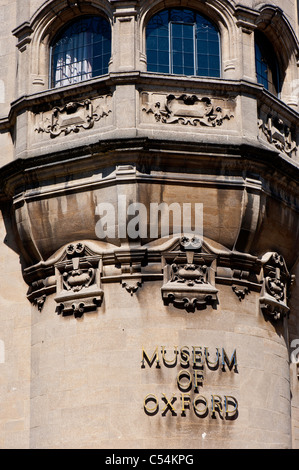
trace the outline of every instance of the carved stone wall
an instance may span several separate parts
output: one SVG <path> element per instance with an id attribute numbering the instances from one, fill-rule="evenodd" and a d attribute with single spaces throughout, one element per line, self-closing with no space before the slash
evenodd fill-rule
<path id="1" fill-rule="evenodd" d="M 0 18 L 5 18 L 0 33 L 0 139 L 2 151 L 0 155 L 0 262 L 0 367 L 1 381 L 0 448 L 166 448 L 298 448 L 299 373 L 295 346 L 298 338 L 298 258 L 299 254 L 298 129 L 298 22 L 294 15 L 296 0 L 270 2 L 216 0 L 178 2 L 166 1 L 51 0 L 15 0 L 1 2 Z M 216 78 L 178 76 L 147 71 L 145 26 L 153 13 L 172 6 L 192 8 L 207 16 L 220 28 L 222 77 Z M 50 42 L 63 25 L 80 15 L 104 14 L 112 28 L 112 50 L 108 74 L 60 88 L 49 89 Z M 254 31 L 262 30 L 275 47 L 281 72 L 282 88 L 280 96 L 274 96 L 255 80 Z M 182 215 L 187 204 L 192 210 L 189 232 L 170 215 L 165 236 L 162 220 L 171 207 Z M 202 226 L 198 234 L 194 206 L 202 207 Z M 152 207 L 160 207 L 160 216 L 153 225 Z"/>

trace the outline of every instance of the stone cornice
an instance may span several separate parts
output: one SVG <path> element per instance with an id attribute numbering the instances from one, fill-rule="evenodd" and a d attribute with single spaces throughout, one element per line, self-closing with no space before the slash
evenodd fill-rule
<path id="1" fill-rule="evenodd" d="M 79 96 L 91 96 L 98 93 L 102 93 L 118 85 L 133 84 L 138 88 L 138 85 L 151 85 L 167 87 L 187 87 L 191 91 L 199 87 L 206 92 L 211 91 L 221 93 L 225 93 L 229 92 L 237 95 L 248 94 L 283 114 L 288 115 L 291 120 L 298 120 L 299 115 L 295 110 L 263 88 L 263 86 L 246 80 L 238 80 L 218 79 L 195 77 L 191 78 L 136 71 L 130 72 L 111 73 L 105 76 L 85 81 L 78 84 L 48 90 L 29 95 L 23 95 L 11 103 L 11 108 L 8 116 L 0 118 L 0 130 L 13 126 L 17 114 L 24 110 L 31 110 L 34 106 L 49 105 L 51 108 L 55 102 L 62 101 L 66 102 L 68 98 L 75 99 Z"/>
<path id="2" fill-rule="evenodd" d="M 274 188 L 280 188 L 298 198 L 298 178 L 299 166 L 291 160 L 280 156 L 278 152 L 245 144 L 239 145 L 230 145 L 225 149 L 221 146 L 195 143 L 163 141 L 145 138 L 137 138 L 106 141 L 74 150 L 50 154 L 39 157 L 24 159 L 18 159 L 4 166 L 0 171 L 1 187 L 0 197 L 4 201 L 12 197 L 17 203 L 18 193 L 22 199 L 32 200 L 54 194 L 74 192 L 89 188 L 114 184 L 115 174 L 109 176 L 84 183 L 84 173 L 101 168 L 110 168 L 111 172 L 120 164 L 131 164 L 136 165 L 137 173 L 133 176 L 136 181 L 160 184 L 166 179 L 170 184 L 187 183 L 218 187 L 223 186 L 242 186 L 242 181 L 235 177 L 223 179 L 217 177 L 217 168 L 227 166 L 239 175 L 241 170 L 249 175 L 258 170 L 262 180 L 271 181 L 272 186 L 271 195 L 280 199 L 278 189 L 276 197 Z M 54 172 L 56 176 L 63 177 L 71 173 L 79 176 L 68 187 L 55 185 L 55 190 L 51 187 L 35 192 L 34 186 L 50 179 Z M 156 175 L 154 170 L 157 166 L 168 167 L 170 160 L 172 167 L 180 173 L 185 166 L 185 155 L 187 151 L 189 158 L 188 167 L 181 176 L 170 173 L 160 178 Z M 190 172 L 198 170 L 208 164 L 215 173 L 215 177 L 206 178 L 203 176 L 190 175 Z M 126 175 L 125 182 L 129 182 L 131 175 Z M 266 184 L 262 191 L 268 192 Z M 293 206 L 289 200 L 286 205 Z M 149 170 L 153 170 L 153 174 L 149 174 Z"/>

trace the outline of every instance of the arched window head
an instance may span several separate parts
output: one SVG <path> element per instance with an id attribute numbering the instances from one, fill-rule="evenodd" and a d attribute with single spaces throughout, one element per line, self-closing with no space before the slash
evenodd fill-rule
<path id="1" fill-rule="evenodd" d="M 219 33 L 216 27 L 207 19 L 195 11 L 188 9 L 181 8 L 175 9 L 174 8 L 164 10 L 156 14 L 149 20 L 146 31 L 147 69 L 152 72 L 215 77 L 220 77 L 220 46 Z"/>
<path id="2" fill-rule="evenodd" d="M 111 55 L 111 31 L 109 23 L 104 17 L 98 16 L 84 16 L 71 22 L 57 34 L 52 43 L 51 50 L 51 87 L 58 87 L 72 84 L 108 73 L 108 65 Z"/>
<path id="3" fill-rule="evenodd" d="M 255 35 L 255 54 L 256 70 L 257 82 L 262 85 L 268 90 L 275 95 L 279 95 L 280 91 L 280 80 L 279 69 L 277 59 L 272 46 L 268 40 L 263 34 L 256 30 Z"/>

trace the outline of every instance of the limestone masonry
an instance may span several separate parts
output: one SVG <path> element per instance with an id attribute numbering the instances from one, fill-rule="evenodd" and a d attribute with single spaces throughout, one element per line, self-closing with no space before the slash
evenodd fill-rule
<path id="1" fill-rule="evenodd" d="M 0 449 L 82 448 L 113 449 L 195 449 L 242 448 L 295 449 L 299 447 L 299 83 L 299 0 L 39 0 L 0 0 L 0 262 Z"/>

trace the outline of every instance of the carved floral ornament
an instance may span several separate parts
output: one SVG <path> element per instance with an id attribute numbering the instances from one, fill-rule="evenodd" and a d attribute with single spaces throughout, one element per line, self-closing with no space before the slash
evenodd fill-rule
<path id="1" fill-rule="evenodd" d="M 105 95 L 93 100 L 88 99 L 81 101 L 73 101 L 68 103 L 61 107 L 54 107 L 52 111 L 41 113 L 36 115 L 36 121 L 35 132 L 49 134 L 52 139 L 62 134 L 66 135 L 72 132 L 78 133 L 82 129 L 91 129 L 96 122 L 108 116 L 112 112 L 111 107 L 111 95 Z"/>
<path id="2" fill-rule="evenodd" d="M 245 255 L 232 253 L 228 250 L 221 252 L 216 251 L 204 241 L 196 237 L 183 236 L 170 241 L 159 250 L 150 247 L 120 248 L 116 250 L 97 250 L 96 244 L 90 245 L 86 242 L 78 242 L 67 245 L 57 256 L 52 264 L 44 263 L 44 268 L 39 265 L 38 269 L 32 266 L 31 283 L 28 298 L 41 311 L 48 295 L 55 294 L 54 300 L 57 305 L 56 311 L 63 316 L 72 315 L 79 317 L 85 313 L 95 311 L 102 305 L 106 283 L 119 283 L 130 296 L 135 296 L 147 281 L 161 281 L 161 295 L 164 305 L 189 312 L 193 312 L 211 307 L 217 310 L 219 303 L 219 292 L 216 284 L 231 285 L 231 289 L 241 302 L 245 302 L 252 292 L 260 292 L 259 303 L 262 314 L 267 318 L 276 321 L 289 316 L 287 298 L 292 278 L 287 269 L 284 259 L 277 253 L 268 253 L 261 258 Z M 32 282 L 34 273 L 38 273 L 38 280 Z M 44 279 L 40 278 L 44 269 Z"/>
<path id="3" fill-rule="evenodd" d="M 221 126 L 225 120 L 229 120 L 234 117 L 231 109 L 231 102 L 230 104 L 224 100 L 216 99 L 212 99 L 208 97 L 198 97 L 197 95 L 183 94 L 176 96 L 172 94 L 165 95 L 153 93 L 142 92 L 142 111 L 147 115 L 152 115 L 156 121 L 165 124 L 177 124 L 196 126 L 203 126 L 210 127 Z M 220 102 L 224 104 L 225 108 L 219 105 Z"/>
<path id="4" fill-rule="evenodd" d="M 264 136 L 271 145 L 281 152 L 285 154 L 290 157 L 296 156 L 297 150 L 297 145 L 295 135 L 295 131 L 290 128 L 281 118 L 270 115 L 263 119 L 262 118 L 258 120 L 259 136 L 260 137 Z"/>

